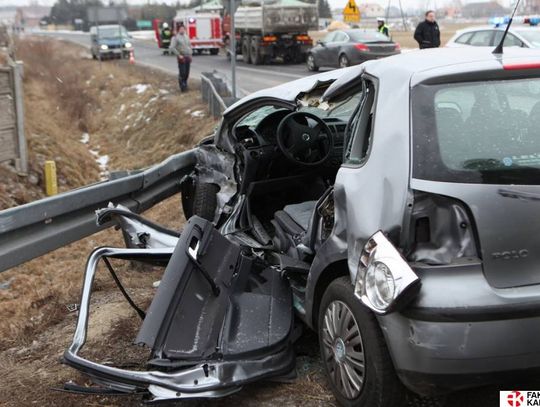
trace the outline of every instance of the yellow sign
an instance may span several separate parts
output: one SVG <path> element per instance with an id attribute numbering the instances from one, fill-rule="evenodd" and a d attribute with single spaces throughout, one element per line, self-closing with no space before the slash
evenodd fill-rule
<path id="1" fill-rule="evenodd" d="M 355 0 L 348 0 L 347 4 L 344 9 L 343 12 L 343 18 L 344 22 L 349 23 L 359 23 L 360 21 L 360 11 L 357 6 Z"/>

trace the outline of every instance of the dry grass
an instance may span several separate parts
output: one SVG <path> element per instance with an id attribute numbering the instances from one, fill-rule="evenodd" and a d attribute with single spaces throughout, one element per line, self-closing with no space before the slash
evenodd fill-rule
<path id="1" fill-rule="evenodd" d="M 99 64 L 91 60 L 82 49 L 73 45 L 35 39 L 18 43 L 18 57 L 25 62 L 24 88 L 25 92 L 26 127 L 31 167 L 29 176 L 21 177 L 8 165 L 0 166 L 0 209 L 42 198 L 42 168 L 45 160 L 56 160 L 60 190 L 64 191 L 99 180 L 100 170 L 90 149 L 109 156 L 111 169 L 140 168 L 160 161 L 171 154 L 185 150 L 210 132 L 215 123 L 205 115 L 205 108 L 196 91 L 184 98 L 171 89 L 176 89 L 175 79 L 164 74 L 129 65 L 124 61 Z M 94 247 L 102 245 L 123 246 L 120 233 L 107 230 L 1 274 L 0 283 L 8 288 L 0 288 L 0 368 L 5 373 L 0 390 L 0 405 L 51 405 L 113 404 L 108 398 L 93 398 L 87 403 L 80 398 L 50 391 L 50 387 L 57 387 L 72 377 L 85 381 L 71 370 L 59 364 L 59 358 L 71 339 L 76 315 L 68 311 L 67 305 L 78 303 L 83 271 L 87 255 Z M 107 273 L 100 269 L 95 282 L 94 334 L 89 337 L 97 356 L 129 362 L 136 354 L 130 346 L 136 321 Z M 160 278 L 160 272 L 118 264 L 118 272 L 136 300 L 145 307 L 155 293 L 151 283 Z M 160 204 L 147 213 L 152 219 L 179 230 L 184 221 L 179 200 L 176 196 Z M 116 336 L 125 333 L 125 339 L 110 343 L 110 333 Z M 90 133 L 88 145 L 81 142 L 82 133 Z M 120 399 L 119 404 L 132 405 L 134 400 Z M 192 117 L 192 110 L 200 110 L 203 117 Z M 136 86 L 141 84 L 146 85 L 143 92 Z"/>
<path id="2" fill-rule="evenodd" d="M 414 31 L 391 31 L 392 39 L 400 44 L 402 48 L 418 48 L 418 44 L 413 37 Z M 441 44 L 444 46 L 448 41 L 457 31 L 471 26 L 471 24 L 454 24 L 443 22 L 440 23 L 441 33 Z M 322 39 L 327 32 L 325 31 L 310 32 L 310 36 L 316 41 Z M 360 28 L 365 29 L 376 29 L 375 22 L 373 22 L 373 25 L 360 24 Z"/>
<path id="3" fill-rule="evenodd" d="M 215 120 L 205 117 L 205 108 L 197 91 L 182 97 L 176 90 L 176 81 L 170 76 L 144 68 L 128 65 L 126 61 L 112 61 L 101 64 L 91 60 L 85 50 L 72 44 L 60 43 L 44 39 L 32 39 L 19 42 L 17 46 L 17 57 L 25 62 L 25 76 L 24 81 L 26 121 L 25 132 L 28 144 L 30 168 L 28 176 L 22 178 L 10 165 L 0 165 L 0 210 L 35 200 L 44 196 L 43 166 L 46 160 L 56 160 L 59 191 L 65 191 L 100 180 L 100 170 L 90 150 L 99 155 L 108 155 L 110 159 L 109 167 L 113 170 L 141 168 L 157 163 L 172 154 L 187 149 L 202 137 L 211 133 Z M 83 133 L 89 133 L 90 141 L 87 146 L 80 142 Z M 190 114 L 194 111 L 202 112 L 202 116 L 196 118 Z M 138 88 L 134 85 L 145 85 Z"/>

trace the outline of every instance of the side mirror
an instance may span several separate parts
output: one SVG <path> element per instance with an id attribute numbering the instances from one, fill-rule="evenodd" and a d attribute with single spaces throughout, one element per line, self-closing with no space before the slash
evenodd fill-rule
<path id="1" fill-rule="evenodd" d="M 321 40 L 319 40 L 318 39 L 317 44 L 322 46 L 325 47 L 325 42 Z"/>

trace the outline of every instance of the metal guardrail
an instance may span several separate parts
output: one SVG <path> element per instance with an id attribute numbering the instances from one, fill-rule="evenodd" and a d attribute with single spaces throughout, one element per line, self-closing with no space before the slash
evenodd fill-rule
<path id="1" fill-rule="evenodd" d="M 121 204 L 138 213 L 179 192 L 181 179 L 194 168 L 196 161 L 195 150 L 190 150 L 170 157 L 161 163 L 147 169 L 126 176 L 95 184 L 48 198 L 0 211 L 0 272 L 95 233 L 112 225 L 97 226 L 95 216 L 95 210 L 108 206 L 109 202 Z"/>
<path id="2" fill-rule="evenodd" d="M 208 104 L 211 115 L 216 118 L 220 116 L 227 107 L 223 99 L 223 94 L 228 92 L 226 85 L 221 79 L 216 76 L 215 72 L 213 73 L 204 72 L 200 74 L 201 84 L 201 92 L 203 101 Z"/>
<path id="3" fill-rule="evenodd" d="M 24 110 L 22 80 L 23 70 L 22 62 L 14 62 L 8 54 L 7 59 L 9 63 L 5 66 L 0 66 L 0 162 L 7 161 L 14 161 L 16 169 L 21 173 L 27 173 L 28 169 L 27 152 L 27 148 L 24 130 Z"/>
<path id="4" fill-rule="evenodd" d="M 214 71 L 212 72 L 204 72 L 200 74 L 201 82 L 201 92 L 203 100 L 208 104 L 210 112 L 214 118 L 220 118 L 224 110 L 231 105 L 235 103 L 238 99 L 231 96 L 231 84 L 226 76 L 219 72 Z M 236 90 L 241 98 L 246 95 L 239 89 Z"/>

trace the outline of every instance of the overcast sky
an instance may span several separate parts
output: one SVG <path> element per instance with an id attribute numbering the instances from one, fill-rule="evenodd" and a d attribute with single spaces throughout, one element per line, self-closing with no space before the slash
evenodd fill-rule
<path id="1" fill-rule="evenodd" d="M 439 7 L 451 1 L 452 0 L 401 0 L 402 4 L 405 9 L 410 7 L 433 8 Z M 55 0 L 0 0 L 0 5 L 4 6 L 5 5 L 27 5 L 32 2 L 44 5 L 50 5 L 54 4 Z M 347 0 L 329 0 L 332 8 L 340 8 L 345 6 Z M 388 3 L 388 0 L 367 0 L 370 3 L 378 3 L 385 7 Z M 129 4 L 143 4 L 147 2 L 143 0 L 127 0 Z M 154 0 L 157 2 L 176 3 L 176 0 Z M 390 0 L 391 5 L 395 6 L 399 6 L 399 0 Z M 462 3 L 482 1 L 490 1 L 488 0 L 462 0 Z M 502 0 L 501 2 L 508 6 L 511 0 Z M 361 1 L 367 1 L 363 0 L 356 0 L 357 4 Z M 103 2 L 107 3 L 106 0 Z"/>

